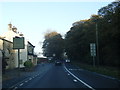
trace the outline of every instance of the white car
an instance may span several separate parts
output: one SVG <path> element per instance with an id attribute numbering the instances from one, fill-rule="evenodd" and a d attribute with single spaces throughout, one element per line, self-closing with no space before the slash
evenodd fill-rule
<path id="1" fill-rule="evenodd" d="M 70 63 L 70 60 L 68 59 L 65 60 L 66 63 Z"/>

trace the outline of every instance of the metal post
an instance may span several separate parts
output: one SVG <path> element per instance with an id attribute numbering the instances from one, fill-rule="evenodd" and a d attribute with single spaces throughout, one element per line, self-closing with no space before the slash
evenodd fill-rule
<path id="1" fill-rule="evenodd" d="M 20 71 L 20 49 L 18 49 L 18 68 Z"/>
<path id="2" fill-rule="evenodd" d="M 18 49 L 18 76 L 21 76 L 20 71 L 20 49 Z"/>
<path id="3" fill-rule="evenodd" d="M 97 63 L 99 67 L 99 49 L 98 36 L 98 27 L 96 22 L 96 41 L 97 53 Z"/>
<path id="4" fill-rule="evenodd" d="M 93 56 L 93 67 L 95 67 L 95 56 Z"/>

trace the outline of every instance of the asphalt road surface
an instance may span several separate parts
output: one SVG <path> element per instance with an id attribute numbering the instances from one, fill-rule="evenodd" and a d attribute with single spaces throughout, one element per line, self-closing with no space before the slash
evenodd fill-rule
<path id="1" fill-rule="evenodd" d="M 64 64 L 60 66 L 56 66 L 52 63 L 48 64 L 46 64 L 41 67 L 42 66 L 38 66 L 38 67 L 35 73 L 34 73 L 20 81 L 15 84 L 10 87 L 11 89 L 15 90 L 19 88 L 27 88 L 25 89 L 34 88 L 86 88 L 90 89 L 95 90 L 99 88 L 120 88 L 120 81 L 113 78 L 102 75 L 95 73 L 84 70 L 74 66 L 70 64 Z"/>

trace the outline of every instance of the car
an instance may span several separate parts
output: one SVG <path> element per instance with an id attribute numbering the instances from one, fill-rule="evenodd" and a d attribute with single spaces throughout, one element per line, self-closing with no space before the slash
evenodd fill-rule
<path id="1" fill-rule="evenodd" d="M 66 63 L 70 63 L 70 60 L 68 59 L 65 60 Z"/>
<path id="2" fill-rule="evenodd" d="M 62 65 L 62 62 L 60 60 L 56 60 L 55 63 L 56 67 L 58 65 Z"/>

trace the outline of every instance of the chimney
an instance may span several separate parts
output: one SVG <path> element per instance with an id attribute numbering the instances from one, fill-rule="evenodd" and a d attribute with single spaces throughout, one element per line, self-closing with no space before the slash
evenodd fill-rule
<path id="1" fill-rule="evenodd" d="M 12 30 L 12 24 L 10 24 L 12 23 L 8 24 L 8 30 Z"/>
<path id="2" fill-rule="evenodd" d="M 13 25 L 12 31 L 16 33 L 17 33 L 17 28 L 14 26 Z"/>
<path id="3" fill-rule="evenodd" d="M 23 36 L 25 36 L 21 33 L 18 35 Z"/>

